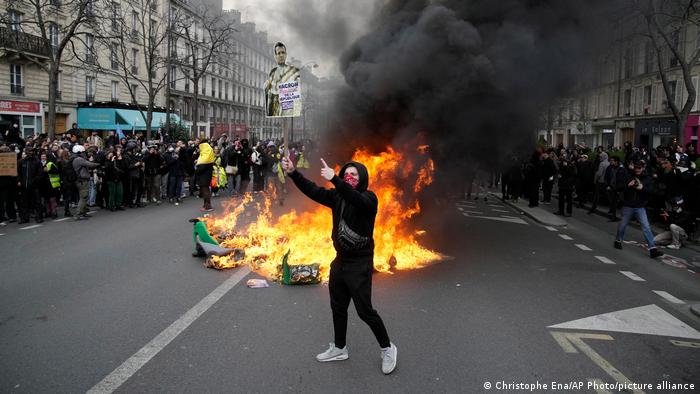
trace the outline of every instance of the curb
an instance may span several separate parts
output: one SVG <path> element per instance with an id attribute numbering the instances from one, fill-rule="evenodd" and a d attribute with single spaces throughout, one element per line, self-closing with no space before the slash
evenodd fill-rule
<path id="1" fill-rule="evenodd" d="M 535 216 L 516 205 L 507 200 L 503 199 L 494 192 L 489 191 L 488 194 L 493 197 L 512 208 L 518 211 L 536 222 L 546 226 L 559 227 L 563 228 L 567 227 L 567 223 L 561 224 L 554 224 L 545 222 L 541 220 Z"/>

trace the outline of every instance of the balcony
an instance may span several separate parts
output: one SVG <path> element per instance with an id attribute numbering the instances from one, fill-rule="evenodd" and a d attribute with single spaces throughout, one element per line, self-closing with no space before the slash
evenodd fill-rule
<path id="1" fill-rule="evenodd" d="M 27 55 L 31 55 L 45 58 L 49 58 L 51 55 L 51 47 L 46 40 L 39 36 L 32 35 L 21 31 L 14 31 L 6 27 L 0 27 L 0 48 Z"/>
<path id="2" fill-rule="evenodd" d="M 88 102 L 93 102 L 94 100 L 94 94 L 86 94 L 85 99 Z"/>
<path id="3" fill-rule="evenodd" d="M 23 96 L 24 94 L 24 86 L 13 84 L 11 84 L 10 87 L 10 93 L 13 95 Z"/>

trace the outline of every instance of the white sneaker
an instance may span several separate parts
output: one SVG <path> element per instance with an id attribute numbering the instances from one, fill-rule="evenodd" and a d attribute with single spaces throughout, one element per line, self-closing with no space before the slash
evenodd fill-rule
<path id="1" fill-rule="evenodd" d="M 388 374 L 392 373 L 395 368 L 397 363 L 397 348 L 392 342 L 389 348 L 385 349 L 382 349 L 381 353 L 382 363 L 382 371 L 384 374 Z"/>
<path id="2" fill-rule="evenodd" d="M 681 246 L 676 244 L 671 244 L 667 246 L 667 248 L 672 249 L 676 249 L 676 250 L 681 248 Z"/>
<path id="3" fill-rule="evenodd" d="M 349 357 L 348 353 L 347 346 L 342 349 L 337 348 L 334 343 L 330 343 L 329 349 L 322 353 L 317 355 L 316 358 L 319 362 L 325 362 L 345 360 Z"/>
<path id="4" fill-rule="evenodd" d="M 179 206 L 179 202 L 175 202 L 174 206 L 175 204 L 175 206 Z"/>

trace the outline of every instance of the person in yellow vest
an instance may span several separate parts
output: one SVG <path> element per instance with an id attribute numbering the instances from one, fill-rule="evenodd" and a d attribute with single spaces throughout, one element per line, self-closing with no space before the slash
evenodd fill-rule
<path id="1" fill-rule="evenodd" d="M 58 202 L 60 198 L 61 192 L 60 170 L 53 158 L 49 160 L 45 152 L 41 156 L 41 161 L 45 171 L 48 176 L 48 184 L 46 197 L 45 201 L 46 205 L 47 216 L 55 219 L 58 217 L 57 212 Z"/>
<path id="2" fill-rule="evenodd" d="M 215 158 L 213 150 L 206 138 L 202 138 L 199 142 L 198 149 L 199 153 L 195 163 L 195 168 L 196 182 L 200 189 L 200 196 L 203 200 L 203 207 L 199 210 L 202 212 L 209 212 L 213 211 L 211 203 L 211 190 L 210 188 L 213 175 L 213 169 Z"/>

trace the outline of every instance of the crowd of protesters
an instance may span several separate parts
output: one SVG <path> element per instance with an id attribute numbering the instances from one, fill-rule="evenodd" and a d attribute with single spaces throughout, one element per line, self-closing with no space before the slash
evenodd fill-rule
<path id="1" fill-rule="evenodd" d="M 605 150 L 602 146 L 592 150 L 579 146 L 570 149 L 558 148 L 539 148 L 524 162 L 514 156 L 502 173 L 502 194 L 505 199 L 526 199 L 529 207 L 536 207 L 540 204 L 551 204 L 552 192 L 556 184 L 558 193 L 558 215 L 572 216 L 574 205 L 587 209 L 589 214 L 596 212 L 599 206 L 606 206 L 610 222 L 619 222 L 615 248 L 621 248 L 627 223 L 635 216 L 640 223 L 652 257 L 660 255 L 655 245 L 666 245 L 670 248 L 680 248 L 689 237 L 696 235 L 700 213 L 700 157 L 694 144 L 658 147 L 650 151 L 643 147 L 638 148 L 627 142 L 623 148 Z M 663 225 L 667 230 L 654 237 L 649 226 L 649 217 Z"/>
<path id="2" fill-rule="evenodd" d="M 229 138 L 225 134 L 212 142 L 205 138 L 172 140 L 158 129 L 154 140 L 146 141 L 141 131 L 130 135 L 119 135 L 110 130 L 104 138 L 94 131 L 85 137 L 74 123 L 72 128 L 52 141 L 45 134 L 22 138 L 17 124 L 0 134 L 0 153 L 15 152 L 17 159 L 17 176 L 0 176 L 0 227 L 15 222 L 21 224 L 28 223 L 32 217 L 39 224 L 46 218 L 57 219 L 60 213 L 77 221 L 86 220 L 91 207 L 98 207 L 112 211 L 122 211 L 128 208 L 140 208 L 148 204 L 160 205 L 163 200 L 178 206 L 185 197 L 198 195 L 203 201 L 202 212 L 213 211 L 211 197 L 223 193 L 234 196 L 248 192 L 251 186 L 254 193 L 265 192 L 270 181 L 281 183 L 280 160 L 286 154 L 300 167 L 309 166 L 303 152 L 310 142 L 291 144 L 288 153 L 281 143 L 273 140 L 252 142 L 245 138 Z M 278 193 L 279 204 L 283 203 L 283 193 Z"/>

